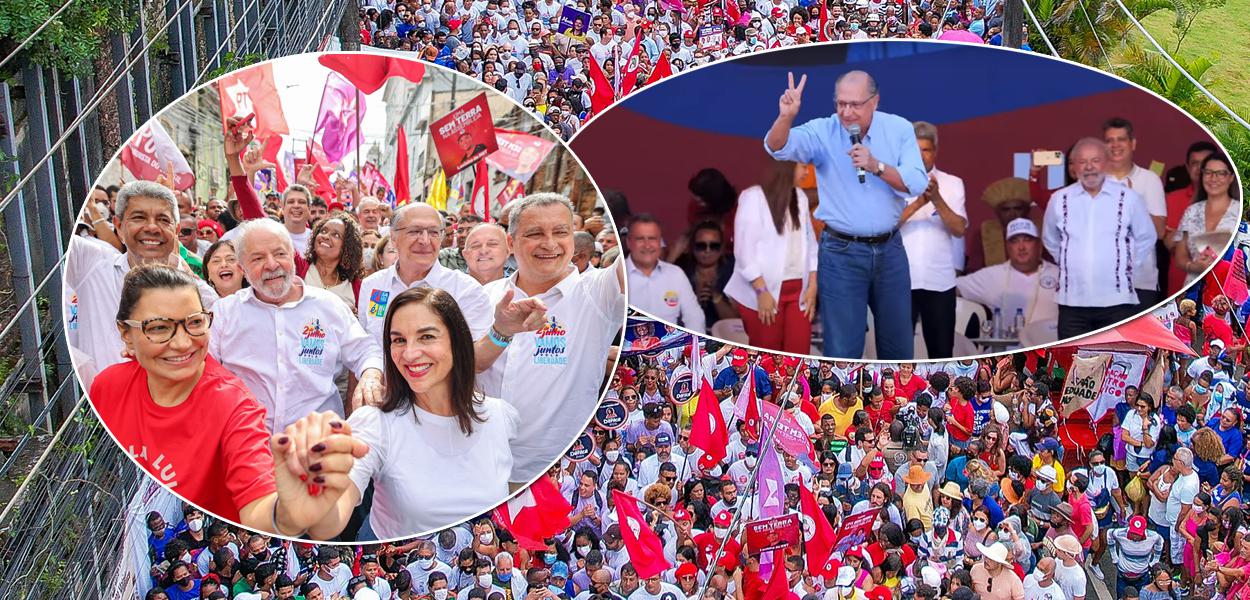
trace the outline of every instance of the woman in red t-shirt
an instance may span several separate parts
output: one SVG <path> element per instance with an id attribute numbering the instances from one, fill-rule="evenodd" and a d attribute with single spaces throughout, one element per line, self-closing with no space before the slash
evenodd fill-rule
<path id="1" fill-rule="evenodd" d="M 947 390 L 948 399 L 947 407 L 950 417 L 947 421 L 947 427 L 951 443 L 962 450 L 966 447 L 968 442 L 971 437 L 974 425 L 974 410 L 971 404 L 967 399 L 976 392 L 972 380 L 966 377 L 957 377 Z"/>
<path id="2" fill-rule="evenodd" d="M 915 368 L 913 364 L 905 363 L 899 366 L 899 370 L 895 377 L 896 397 L 900 399 L 901 403 L 905 403 L 914 400 L 916 394 L 924 390 L 927 386 L 927 382 L 922 378 L 914 374 Z"/>
<path id="3" fill-rule="evenodd" d="M 268 433 L 264 424 L 265 410 L 241 382 L 208 354 L 212 313 L 204 310 L 194 275 L 166 266 L 137 266 L 125 276 L 116 323 L 130 360 L 107 368 L 94 379 L 90 392 L 91 403 L 112 435 L 149 474 L 189 502 L 246 528 L 295 536 L 323 518 L 343 491 L 354 454 L 364 454 L 364 445 L 347 435 L 328 435 L 331 430 L 350 435 L 348 424 L 330 412 L 305 418 L 295 425 L 311 439 L 324 439 L 319 472 L 313 475 L 298 457 L 303 440 Z M 280 456 L 285 467 L 277 468 L 273 456 Z"/>

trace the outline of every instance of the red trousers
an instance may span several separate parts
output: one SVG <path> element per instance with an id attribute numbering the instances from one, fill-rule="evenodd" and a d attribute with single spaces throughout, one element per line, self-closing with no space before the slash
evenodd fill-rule
<path id="1" fill-rule="evenodd" d="M 801 279 L 784 280 L 777 303 L 777 314 L 771 325 L 765 325 L 761 322 L 758 312 L 736 303 L 751 345 L 767 349 L 799 354 L 811 354 L 811 345 L 812 329 L 811 322 L 800 308 L 803 283 Z"/>

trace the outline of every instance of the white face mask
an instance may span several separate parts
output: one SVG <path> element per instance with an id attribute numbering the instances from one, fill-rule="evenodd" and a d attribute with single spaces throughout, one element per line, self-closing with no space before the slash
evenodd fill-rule
<path id="1" fill-rule="evenodd" d="M 591 545 L 581 545 L 577 547 L 578 552 L 583 556 L 587 555 L 591 551 L 592 547 Z"/>
<path id="2" fill-rule="evenodd" d="M 745 457 L 745 463 L 748 468 L 754 468 L 757 462 L 757 458 L 749 455 Z"/>
<path id="3" fill-rule="evenodd" d="M 203 527 L 203 519 L 193 519 L 187 522 L 189 531 L 195 532 L 199 532 Z"/>
<path id="4" fill-rule="evenodd" d="M 511 29 L 509 31 L 509 36 L 514 39 L 516 39 L 519 35 L 519 30 Z"/>
<path id="5" fill-rule="evenodd" d="M 978 519 L 972 520 L 972 525 L 975 530 L 980 531 L 984 530 L 988 525 L 986 521 Z"/>
<path id="6" fill-rule="evenodd" d="M 418 558 L 416 561 L 417 566 L 423 570 L 428 570 L 432 567 L 434 563 L 434 559 L 432 558 Z"/>
<path id="7" fill-rule="evenodd" d="M 618 460 L 620 454 L 619 450 L 610 450 L 605 452 L 605 456 L 609 462 L 614 463 Z"/>
<path id="8" fill-rule="evenodd" d="M 480 543 L 490 545 L 493 541 L 493 532 L 487 532 L 479 535 L 478 538 Z"/>
<path id="9" fill-rule="evenodd" d="M 483 574 L 477 576 L 478 583 L 482 587 L 489 587 L 492 582 L 492 578 L 490 574 Z"/>
<path id="10" fill-rule="evenodd" d="M 717 538 L 723 538 L 727 536 L 728 532 L 728 528 L 718 527 L 714 527 L 714 533 Z"/>
<path id="11" fill-rule="evenodd" d="M 433 591 L 433 598 L 436 600 L 444 600 L 448 599 L 449 591 L 446 587 L 442 589 L 436 590 Z"/>

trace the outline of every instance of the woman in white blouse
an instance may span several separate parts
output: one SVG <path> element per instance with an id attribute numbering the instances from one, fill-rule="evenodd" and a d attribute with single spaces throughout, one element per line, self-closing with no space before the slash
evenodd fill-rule
<path id="1" fill-rule="evenodd" d="M 1239 218 L 1240 204 L 1237 199 L 1238 189 L 1235 175 L 1229 160 L 1221 154 L 1216 153 L 1203 160 L 1199 173 L 1201 181 L 1194 195 L 1194 202 L 1185 209 L 1173 240 L 1180 242 L 1173 247 L 1173 262 L 1186 272 L 1186 286 L 1218 260 L 1229 237 L 1236 231 Z M 1208 237 L 1222 239 L 1218 247 L 1214 247 L 1202 238 Z M 1209 234 L 1224 234 L 1214 236 Z"/>
<path id="2" fill-rule="evenodd" d="M 733 275 L 723 292 L 735 301 L 752 346 L 803 354 L 811 354 L 811 320 L 815 316 L 817 292 L 816 279 L 818 250 L 812 225 L 807 196 L 797 187 L 805 169 L 793 161 L 777 161 L 767 183 L 749 188 L 741 193 L 734 222 L 735 240 L 734 244 L 735 266 Z"/>
<path id="3" fill-rule="evenodd" d="M 437 288 L 422 287 L 406 290 L 391 300 L 384 326 L 386 393 L 382 406 L 358 408 L 348 419 L 353 438 L 363 441 L 369 452 L 352 465 L 348 487 L 331 512 L 308 532 L 315 539 L 329 539 L 341 532 L 371 480 L 375 486 L 368 524 L 377 539 L 384 540 L 433 532 L 489 510 L 507 498 L 513 459 L 510 445 L 517 432 L 519 417 L 515 408 L 500 399 L 485 397 L 476 391 L 473 341 L 469 328 L 452 295 Z"/>

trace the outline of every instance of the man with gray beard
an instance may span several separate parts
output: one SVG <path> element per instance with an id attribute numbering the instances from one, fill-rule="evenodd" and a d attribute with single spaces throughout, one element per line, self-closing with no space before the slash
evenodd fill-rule
<path id="1" fill-rule="evenodd" d="M 266 219 L 257 219 L 243 223 L 235 237 L 238 259 L 250 286 L 215 305 L 209 353 L 241 379 L 267 410 L 266 424 L 271 431 L 281 431 L 307 414 L 329 410 L 345 416 L 346 411 L 334 379 L 346 367 L 359 379 L 352 398 L 352 406 L 381 403 L 383 355 L 379 340 L 369 335 L 338 297 L 323 289 L 307 286 L 296 274 L 294 249 L 288 231 L 279 223 Z"/>

